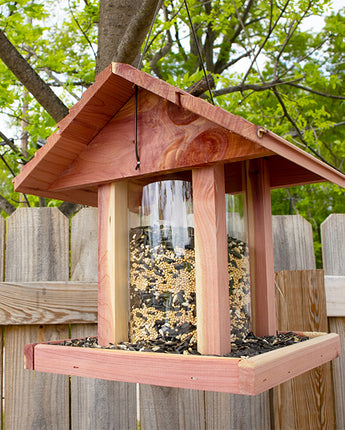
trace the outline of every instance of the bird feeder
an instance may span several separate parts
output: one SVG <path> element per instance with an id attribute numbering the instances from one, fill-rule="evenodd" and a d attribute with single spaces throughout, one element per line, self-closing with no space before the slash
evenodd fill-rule
<path id="1" fill-rule="evenodd" d="M 125 342 L 142 342 L 168 339 L 171 345 L 195 341 L 200 355 L 103 349 L 63 346 L 57 342 L 25 345 L 26 367 L 38 371 L 157 385 L 255 395 L 337 357 L 340 350 L 338 334 L 308 333 L 308 340 L 251 358 L 229 357 L 232 336 L 247 328 L 246 311 L 251 308 L 250 327 L 257 336 L 276 335 L 276 322 L 270 189 L 329 181 L 345 187 L 344 175 L 271 132 L 125 64 L 113 63 L 98 76 L 95 82 L 58 125 L 58 129 L 14 180 L 16 191 L 98 207 L 99 219 L 98 304 L 98 345 L 103 346 Z M 235 201 L 240 201 L 239 209 L 231 209 Z M 244 300 L 250 288 L 250 304 Z M 240 287 L 242 297 L 234 297 Z"/>

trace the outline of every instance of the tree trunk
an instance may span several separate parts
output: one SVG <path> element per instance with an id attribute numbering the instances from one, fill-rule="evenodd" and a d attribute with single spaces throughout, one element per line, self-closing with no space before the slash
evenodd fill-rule
<path id="1" fill-rule="evenodd" d="M 141 46 L 144 41 L 156 10 L 157 5 L 159 0 L 100 0 L 98 48 L 96 71 L 96 75 L 98 74 L 113 61 L 122 62 L 135 65 Z"/>

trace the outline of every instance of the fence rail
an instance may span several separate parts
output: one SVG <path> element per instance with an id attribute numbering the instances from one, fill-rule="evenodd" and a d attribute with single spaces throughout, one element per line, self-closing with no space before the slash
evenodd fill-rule
<path id="1" fill-rule="evenodd" d="M 0 324 L 3 328 L 0 350 L 3 360 L 2 392 L 4 409 L 2 417 L 5 430 L 39 429 L 74 430 L 137 429 L 137 410 L 140 415 L 141 429 L 189 430 L 242 429 L 258 430 L 277 429 L 345 429 L 345 323 L 344 316 L 345 290 L 345 267 L 342 263 L 345 255 L 345 215 L 331 215 L 322 225 L 323 256 L 325 271 L 316 270 L 311 225 L 299 216 L 273 217 L 274 247 L 278 328 L 282 330 L 328 331 L 328 327 L 341 335 L 344 354 L 331 365 L 327 364 L 255 397 L 141 385 L 138 397 L 135 384 L 131 384 L 75 377 L 37 373 L 23 369 L 23 350 L 26 343 L 92 335 L 96 334 L 97 304 L 97 209 L 86 207 L 69 222 L 56 208 L 21 208 L 5 221 L 0 218 L 0 271 L 2 278 L 0 285 Z"/>

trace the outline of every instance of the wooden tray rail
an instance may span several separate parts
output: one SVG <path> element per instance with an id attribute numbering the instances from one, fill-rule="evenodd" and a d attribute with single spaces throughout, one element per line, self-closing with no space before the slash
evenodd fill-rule
<path id="1" fill-rule="evenodd" d="M 305 336 L 315 336 L 308 340 L 259 355 L 254 357 L 242 359 L 225 357 L 184 355 L 125 351 L 92 348 L 76 347 L 57 345 L 63 341 L 36 344 L 29 344 L 25 346 L 25 368 L 38 371 L 145 384 L 192 389 L 250 395 L 256 395 L 333 359 L 340 355 L 340 343 L 338 334 L 310 333 L 298 333 Z"/>

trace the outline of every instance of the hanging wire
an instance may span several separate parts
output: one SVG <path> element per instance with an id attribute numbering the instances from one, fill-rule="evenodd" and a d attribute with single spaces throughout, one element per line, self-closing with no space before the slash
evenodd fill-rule
<path id="1" fill-rule="evenodd" d="M 144 48 L 139 60 L 137 68 L 139 69 L 137 70 L 141 70 L 142 65 L 144 56 L 145 56 L 147 50 L 149 39 L 150 39 L 154 24 L 156 20 L 157 16 L 162 4 L 163 0 L 159 0 L 151 24 L 145 43 Z"/>
<path id="2" fill-rule="evenodd" d="M 135 170 L 138 170 L 140 167 L 140 160 L 138 150 L 137 127 L 138 111 L 138 87 L 139 86 L 135 85 L 135 149 L 136 161 L 137 161 L 136 165 Z"/>
<path id="3" fill-rule="evenodd" d="M 198 54 L 205 78 L 210 96 L 211 102 L 214 106 L 214 100 L 212 92 L 209 81 L 207 75 L 206 68 L 205 70 L 204 62 L 199 44 L 197 38 L 197 37 L 192 21 L 190 13 L 187 2 L 187 0 L 184 0 L 184 2 L 189 21 L 194 40 L 197 48 Z"/>
<path id="4" fill-rule="evenodd" d="M 138 132 L 137 134 L 138 128 L 138 87 L 139 86 L 135 85 L 135 147 L 136 165 L 135 170 L 139 170 L 141 164 L 138 149 Z M 137 67 L 138 70 L 141 70 L 142 65 L 144 56 L 145 56 L 147 50 L 149 39 L 150 39 L 153 27 L 159 11 L 161 7 L 163 0 L 159 0 L 151 24 L 145 43 L 143 51 L 140 56 L 139 61 Z"/>

